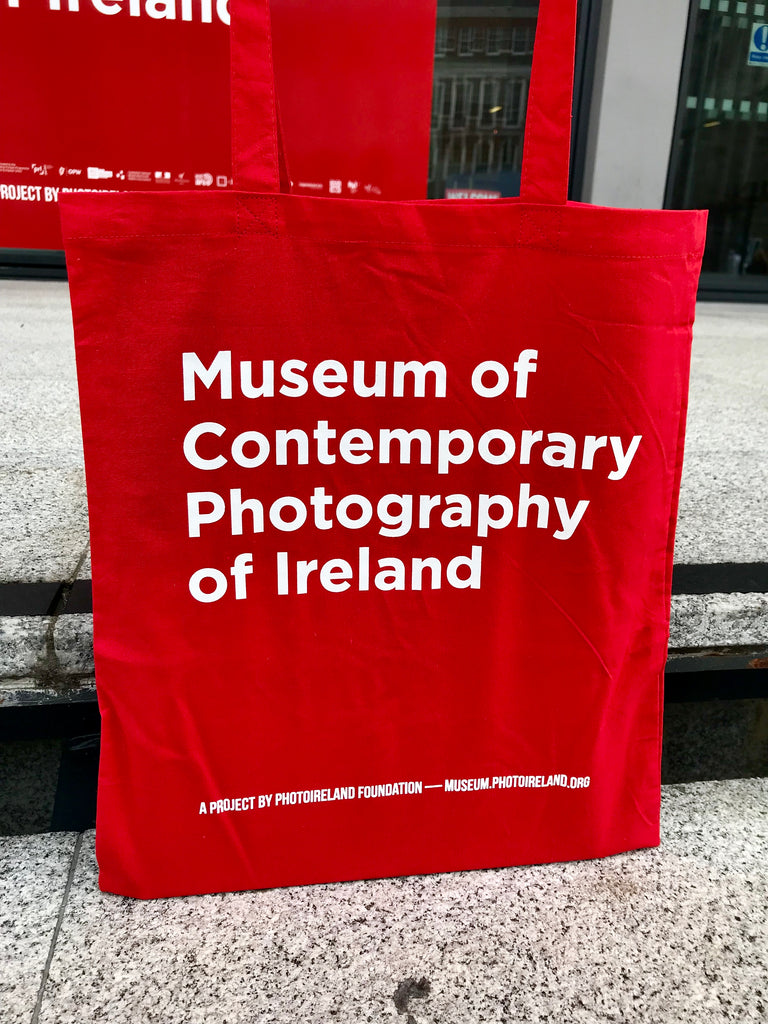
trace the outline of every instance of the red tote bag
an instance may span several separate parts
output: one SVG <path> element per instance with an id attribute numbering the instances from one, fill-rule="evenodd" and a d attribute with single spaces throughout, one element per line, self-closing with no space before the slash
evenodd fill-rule
<path id="1" fill-rule="evenodd" d="M 228 194 L 112 194 L 63 196 L 62 209 L 74 317 L 91 524 L 97 683 L 103 726 L 96 842 L 102 889 L 142 898 L 597 857 L 659 843 L 661 690 L 667 640 L 674 524 L 682 457 L 691 330 L 706 214 L 608 209 L 566 202 L 576 2 L 542 0 L 529 102 L 521 198 L 496 202 L 381 202 L 280 195 L 267 4 L 246 1 L 233 13 L 235 159 L 241 191 Z"/>

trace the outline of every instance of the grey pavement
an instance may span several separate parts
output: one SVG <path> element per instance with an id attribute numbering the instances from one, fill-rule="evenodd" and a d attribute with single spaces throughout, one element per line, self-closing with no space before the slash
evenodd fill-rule
<path id="1" fill-rule="evenodd" d="M 646 1024 L 756 1024 L 768 1018 L 768 780 L 751 779 L 664 787 L 661 847 L 594 861 L 141 902 L 98 892 L 92 833 L 0 839 L 0 1008 L 2 1024 L 76 1024 L 104 1020 L 114 1024 L 322 1024 L 328 1023 L 477 1024 L 594 1024 L 601 1021 Z"/>
<path id="2" fill-rule="evenodd" d="M 0 280 L 0 428 L 0 584 L 35 583 L 70 583 L 90 577 L 86 499 L 71 322 L 66 282 Z M 768 478 L 765 455 L 768 445 L 768 318 L 763 305 L 700 303 L 694 335 L 689 417 L 675 562 L 687 565 L 768 562 Z M 0 702 L 11 704 L 54 702 L 93 698 L 92 620 L 89 614 L 58 614 L 50 616 L 0 615 Z M 768 594 L 715 594 L 674 596 L 669 650 L 673 656 L 714 649 L 722 655 L 733 649 L 763 657 L 768 651 Z"/>

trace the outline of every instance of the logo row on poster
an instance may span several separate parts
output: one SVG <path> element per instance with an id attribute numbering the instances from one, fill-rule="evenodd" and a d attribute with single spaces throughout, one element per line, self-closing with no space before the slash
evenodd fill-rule
<path id="1" fill-rule="evenodd" d="M 94 181 L 109 181 L 151 185 L 165 185 L 183 188 L 192 186 L 205 187 L 230 188 L 234 181 L 229 174 L 214 174 L 210 172 L 195 172 L 188 175 L 184 170 L 178 173 L 166 170 L 144 171 L 105 168 L 100 166 L 72 167 L 47 163 L 32 163 L 28 165 L 0 161 L 0 174 L 19 174 L 30 173 L 37 176 Z M 354 195 L 382 196 L 382 188 L 374 183 L 363 183 L 355 179 L 329 178 L 327 182 L 301 181 L 290 183 L 300 190 L 312 192 L 327 192 L 332 195 Z M 465 198 L 463 194 L 454 197 Z"/>
<path id="2" fill-rule="evenodd" d="M 208 187 L 229 188 L 232 184 L 232 177 L 228 174 L 213 174 L 209 172 L 196 172 L 190 175 L 183 171 L 177 173 L 166 170 L 144 171 L 117 169 L 113 170 L 99 166 L 73 167 L 48 163 L 33 163 L 26 165 L 8 162 L 0 162 L 0 174 L 22 174 L 30 172 L 35 175 L 44 177 L 55 176 L 68 179 L 74 178 L 92 181 L 110 180 L 144 184 Z"/>

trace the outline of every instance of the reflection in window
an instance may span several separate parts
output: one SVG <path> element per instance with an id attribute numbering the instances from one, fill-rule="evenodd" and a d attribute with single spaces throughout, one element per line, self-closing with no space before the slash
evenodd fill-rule
<path id="1" fill-rule="evenodd" d="M 472 28 L 464 26 L 459 29 L 458 40 L 458 56 L 463 57 L 471 56 L 473 51 L 472 42 Z"/>
<path id="2" fill-rule="evenodd" d="M 447 26 L 438 24 L 436 33 L 435 56 L 437 58 L 441 58 L 445 56 L 447 52 L 448 38 L 448 33 Z"/>
<path id="3" fill-rule="evenodd" d="M 433 198 L 474 190 L 490 196 L 519 194 L 520 170 L 526 103 L 538 7 L 538 3 L 514 0 L 493 4 L 464 0 L 459 6 L 444 0 L 438 3 L 429 184 L 429 195 Z"/>
<path id="4" fill-rule="evenodd" d="M 502 81 L 498 78 L 486 78 L 482 80 L 482 90 L 480 104 L 480 126 L 486 128 L 495 128 L 500 119 L 499 114 L 502 109 L 501 96 Z"/>
<path id="5" fill-rule="evenodd" d="M 503 45 L 502 30 L 500 26 L 492 26 L 487 31 L 487 42 L 486 53 L 490 56 L 498 56 L 503 52 L 502 47 Z"/>
<path id="6" fill-rule="evenodd" d="M 503 123 L 505 127 L 522 129 L 524 122 L 528 79 L 517 78 L 504 81 Z"/>
<path id="7" fill-rule="evenodd" d="M 688 71 L 682 83 L 667 204 L 675 208 L 704 208 L 710 211 L 702 281 L 704 285 L 768 292 L 768 81 L 768 31 L 761 34 L 760 24 L 767 21 L 768 4 L 730 0 L 694 0 L 697 10 L 688 48 Z"/>
<path id="8" fill-rule="evenodd" d="M 511 51 L 513 55 L 521 55 L 532 54 L 533 49 L 534 31 L 529 27 L 521 27 L 519 26 L 512 29 Z"/>

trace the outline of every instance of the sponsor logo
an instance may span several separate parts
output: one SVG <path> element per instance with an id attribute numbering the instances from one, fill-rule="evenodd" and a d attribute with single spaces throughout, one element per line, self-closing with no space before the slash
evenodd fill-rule
<path id="1" fill-rule="evenodd" d="M 319 182 L 312 182 L 300 181 L 297 186 L 298 188 L 317 191 L 323 189 L 323 184 Z"/>
<path id="2" fill-rule="evenodd" d="M 166 184 L 170 183 L 171 179 L 171 172 L 167 171 L 154 171 L 154 178 L 155 182 L 160 183 Z"/>
<path id="3" fill-rule="evenodd" d="M 359 181 L 347 180 L 347 188 L 351 194 L 355 194 L 359 188 Z"/>
<path id="4" fill-rule="evenodd" d="M 342 190 L 342 181 L 339 179 L 329 179 L 329 193 L 334 194 L 341 194 Z"/>
<path id="5" fill-rule="evenodd" d="M 33 173 L 39 175 L 43 176 L 47 176 L 53 169 L 53 165 L 45 164 L 40 164 L 32 163 L 31 166 Z"/>
<path id="6" fill-rule="evenodd" d="M 114 176 L 113 171 L 98 167 L 87 167 L 87 177 L 91 180 L 110 179 Z"/>
<path id="7" fill-rule="evenodd" d="M 116 174 L 115 176 L 117 180 L 124 181 L 126 177 L 125 171 L 121 170 L 119 170 Z"/>
<path id="8" fill-rule="evenodd" d="M 364 187 L 364 191 L 369 194 L 378 195 L 382 195 L 381 189 L 377 186 L 373 184 L 366 184 Z"/>
<path id="9" fill-rule="evenodd" d="M 194 177 L 194 182 L 196 186 L 208 187 L 213 185 L 213 176 L 209 173 L 196 173 Z"/>
<path id="10" fill-rule="evenodd" d="M 227 175 L 216 175 L 216 186 L 220 188 L 225 188 L 229 185 L 229 180 Z"/>
<path id="11" fill-rule="evenodd" d="M 59 166 L 59 177 L 80 176 L 83 174 L 83 170 L 80 168 L 70 168 L 63 166 Z"/>
<path id="12" fill-rule="evenodd" d="M 151 172 L 145 171 L 128 170 L 127 173 L 127 181 L 147 183 L 152 180 Z"/>
<path id="13" fill-rule="evenodd" d="M 184 172 L 180 172 L 174 179 L 174 183 L 181 186 L 191 184 L 191 180 Z"/>

